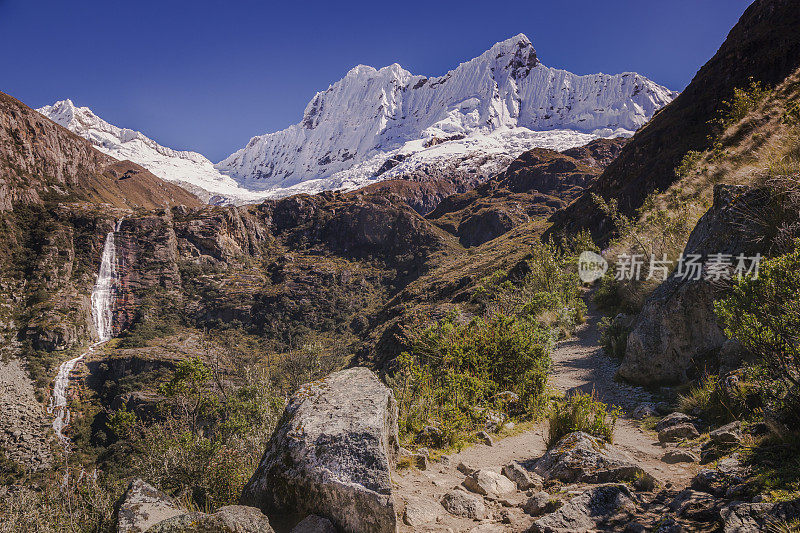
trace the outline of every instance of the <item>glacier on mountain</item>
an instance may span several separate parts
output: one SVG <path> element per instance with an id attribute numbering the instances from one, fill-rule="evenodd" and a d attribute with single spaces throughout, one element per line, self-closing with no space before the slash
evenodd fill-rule
<path id="1" fill-rule="evenodd" d="M 265 193 L 256 192 L 243 187 L 235 180 L 216 169 L 211 161 L 199 153 L 190 151 L 178 151 L 161 145 L 140 132 L 112 125 L 96 115 L 87 107 L 76 107 L 71 100 L 67 99 L 37 109 L 38 112 L 71 131 L 87 139 L 100 151 L 120 160 L 129 160 L 140 165 L 162 179 L 177 183 L 207 201 L 222 203 L 233 201 L 240 202 L 257 201 L 267 196 Z"/>
<path id="2" fill-rule="evenodd" d="M 359 64 L 348 72 L 346 76 L 312 98 L 299 123 L 277 132 L 253 137 L 246 146 L 215 165 L 197 152 L 175 150 L 163 146 L 139 132 L 109 124 L 86 107 L 76 107 L 69 99 L 38 109 L 40 113 L 91 141 L 98 149 L 115 158 L 132 160 L 164 179 L 176 182 L 212 203 L 244 203 L 272 197 L 329 190 L 353 190 L 384 179 L 451 179 L 477 183 L 503 170 L 518 154 L 535 147 L 563 150 L 584 144 L 598 137 L 629 136 L 678 94 L 636 73 L 579 75 L 542 65 L 529 39 L 522 34 L 493 45 L 488 51 L 439 77 L 413 75 L 397 64 L 378 69 Z"/>
<path id="3" fill-rule="evenodd" d="M 440 77 L 429 78 L 412 74 L 396 64 L 379 69 L 361 65 L 350 70 L 344 78 L 314 96 L 306 108 L 301 122 L 279 132 L 253 137 L 247 145 L 216 165 L 218 169 L 232 176 L 245 186 L 256 189 L 281 189 L 300 185 L 309 180 L 332 178 L 333 182 L 362 181 L 366 178 L 349 172 L 363 163 L 398 153 L 421 161 L 431 147 L 443 142 L 453 143 L 463 149 L 469 146 L 480 149 L 484 135 L 497 131 L 513 132 L 507 138 L 530 140 L 516 155 L 548 138 L 557 149 L 565 149 L 601 136 L 630 135 L 677 94 L 636 73 L 579 75 L 542 65 L 529 39 L 521 34 L 493 46 L 487 52 Z M 548 133 L 563 130 L 552 137 Z"/>

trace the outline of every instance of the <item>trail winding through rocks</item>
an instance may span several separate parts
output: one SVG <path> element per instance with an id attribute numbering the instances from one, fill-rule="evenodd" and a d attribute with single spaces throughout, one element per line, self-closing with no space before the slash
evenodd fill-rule
<path id="1" fill-rule="evenodd" d="M 600 345 L 599 323 L 602 316 L 587 293 L 587 322 L 577 328 L 574 336 L 559 343 L 552 354 L 553 363 L 549 380 L 550 387 L 556 392 L 567 394 L 576 390 L 588 392 L 595 391 L 596 397 L 610 406 L 620 406 L 625 414 L 618 420 L 614 433 L 614 444 L 629 455 L 663 487 L 679 490 L 689 485 L 698 468 L 695 464 L 665 464 L 661 459 L 666 452 L 675 446 L 658 443 L 657 433 L 639 428 L 639 422 L 630 417 L 631 411 L 642 402 L 654 402 L 653 395 L 643 388 L 614 380 L 619 362 L 608 356 Z M 413 469 L 395 476 L 397 500 L 400 512 L 408 502 L 430 501 L 438 502 L 444 494 L 462 483 L 465 476 L 456 469 L 461 462 L 474 469 L 486 469 L 499 472 L 503 466 L 513 461 L 527 461 L 540 457 L 546 450 L 547 421 L 543 421 L 526 431 L 495 440 L 494 445 L 474 444 L 450 456 L 447 463 L 431 462 L 426 471 Z M 534 519 L 517 507 L 503 506 L 496 502 L 488 502 L 490 507 L 494 504 L 496 517 L 482 522 L 453 516 L 445 512 L 440 515 L 436 522 L 413 526 L 402 524 L 400 531 L 472 531 L 524 531 Z M 497 511 L 506 517 L 505 524 L 497 519 Z M 526 499 L 523 492 L 515 496 L 522 501 Z"/>

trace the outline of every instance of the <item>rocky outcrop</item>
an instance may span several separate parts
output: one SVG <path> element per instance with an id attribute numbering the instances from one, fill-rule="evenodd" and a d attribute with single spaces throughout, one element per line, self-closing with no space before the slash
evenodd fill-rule
<path id="1" fill-rule="evenodd" d="M 174 500 L 140 479 L 131 482 L 117 507 L 117 533 L 274 533 L 268 519 L 257 508 L 242 506 L 226 506 L 211 514 L 182 509 Z"/>
<path id="2" fill-rule="evenodd" d="M 686 381 L 694 371 L 713 363 L 726 338 L 717 320 L 713 307 L 714 301 L 724 295 L 726 284 L 708 273 L 709 257 L 713 254 L 726 254 L 732 263 L 728 275 L 732 275 L 739 254 L 749 257 L 759 254 L 766 256 L 781 252 L 786 243 L 799 233 L 800 210 L 792 196 L 767 187 L 753 189 L 742 186 L 717 185 L 714 191 L 714 201 L 711 208 L 700 220 L 692 232 L 683 253 L 684 257 L 697 254 L 704 266 L 700 279 L 685 279 L 676 271 L 654 291 L 645 303 L 628 337 L 626 352 L 619 370 L 619 376 L 637 383 L 646 384 Z"/>
<path id="3" fill-rule="evenodd" d="M 575 497 L 558 510 L 540 518 L 533 523 L 529 531 L 536 533 L 583 533 L 594 530 L 622 530 L 629 521 L 631 514 L 636 511 L 636 503 L 632 494 L 625 485 L 610 484 L 597 486 Z"/>
<path id="4" fill-rule="evenodd" d="M 800 517 L 800 500 L 776 503 L 756 503 L 732 502 L 721 509 L 720 513 L 722 520 L 724 533 L 747 533 L 767 530 L 771 525 L 775 531 L 781 531 L 780 524 L 795 521 Z"/>
<path id="5" fill-rule="evenodd" d="M 131 482 L 118 506 L 117 513 L 117 533 L 142 533 L 146 531 L 152 526 L 160 522 L 184 513 L 176 502 L 166 495 L 140 479 Z"/>
<path id="6" fill-rule="evenodd" d="M 546 216 L 566 206 L 583 192 L 616 156 L 625 144 L 626 139 L 598 139 L 584 146 L 560 152 L 541 148 L 537 148 L 524 153 L 514 160 L 506 170 L 472 190 L 445 198 L 427 217 L 439 226 L 457 236 L 463 246 L 476 246 L 493 239 L 526 222 Z"/>
<path id="7" fill-rule="evenodd" d="M 332 374 L 321 380 L 305 385 L 293 395 L 277 428 L 270 439 L 259 467 L 245 487 L 241 499 L 244 504 L 257 506 L 269 515 L 294 515 L 300 518 L 308 514 L 316 514 L 331 519 L 337 527 L 346 532 L 394 532 L 397 526 L 390 471 L 398 453 L 397 407 L 392 392 L 367 368 L 352 368 Z"/>
<path id="8" fill-rule="evenodd" d="M 562 437 L 536 464 L 534 472 L 546 480 L 557 480 L 567 483 L 604 483 L 622 481 L 631 481 L 639 477 L 649 477 L 649 475 L 628 456 L 605 441 L 582 432 L 575 432 Z"/>

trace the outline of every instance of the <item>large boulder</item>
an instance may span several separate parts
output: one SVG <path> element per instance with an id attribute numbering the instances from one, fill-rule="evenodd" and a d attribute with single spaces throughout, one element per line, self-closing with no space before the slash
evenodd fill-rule
<path id="1" fill-rule="evenodd" d="M 584 533 L 592 530 L 621 531 L 630 520 L 631 514 L 636 511 L 636 503 L 630 491 L 624 484 L 610 484 L 593 487 L 580 495 L 575 497 L 555 512 L 545 515 L 534 522 L 529 530 L 534 533 Z"/>
<path id="2" fill-rule="evenodd" d="M 727 339 L 717 321 L 713 306 L 715 300 L 724 295 L 725 285 L 708 273 L 709 257 L 713 254 L 728 254 L 736 266 L 736 256 L 743 253 L 746 257 L 781 252 L 782 242 L 791 242 L 791 237 L 798 233 L 798 209 L 782 195 L 769 188 L 750 188 L 745 186 L 717 185 L 714 190 L 713 206 L 702 217 L 692 232 L 683 253 L 685 257 L 696 254 L 704 265 L 700 279 L 686 279 L 676 271 L 648 297 L 628 336 L 626 352 L 618 372 L 621 377 L 637 383 L 649 385 L 668 382 L 685 382 L 694 371 L 712 356 L 716 356 Z"/>
<path id="3" fill-rule="evenodd" d="M 396 461 L 399 449 L 396 402 L 391 391 L 368 369 L 359 367 L 344 370 L 303 386 L 294 394 L 269 442 L 259 467 L 245 487 L 241 499 L 242 503 L 260 508 L 267 514 L 301 517 L 311 513 L 329 518 L 341 530 L 347 532 L 395 532 L 397 527 L 394 496 L 392 492 L 391 469 Z"/>
<path id="4" fill-rule="evenodd" d="M 603 483 L 623 481 L 632 481 L 638 478 L 649 478 L 651 477 L 626 454 L 603 440 L 582 432 L 573 432 L 561 438 L 536 464 L 534 472 L 543 478 L 549 480 L 554 479 L 567 483 Z"/>
<path id="5" fill-rule="evenodd" d="M 443 508 L 453 515 L 478 520 L 485 519 L 487 512 L 485 503 L 482 497 L 457 489 L 450 491 L 443 496 L 441 500 L 441 504 Z"/>

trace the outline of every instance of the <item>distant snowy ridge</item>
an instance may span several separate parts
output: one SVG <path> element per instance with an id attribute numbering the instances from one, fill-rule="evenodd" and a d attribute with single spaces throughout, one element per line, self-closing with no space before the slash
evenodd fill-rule
<path id="1" fill-rule="evenodd" d="M 234 202 L 257 201 L 267 195 L 241 187 L 235 180 L 216 169 L 211 161 L 197 152 L 175 150 L 161 145 L 140 132 L 115 126 L 98 117 L 87 107 L 76 107 L 71 100 L 67 99 L 37 109 L 38 112 L 71 131 L 87 139 L 99 150 L 119 160 L 130 160 L 140 165 L 162 179 L 174 182 L 197 194 L 206 201 L 219 202 Z"/>
<path id="2" fill-rule="evenodd" d="M 138 131 L 117 127 L 103 120 L 86 107 L 77 107 L 68 99 L 36 110 L 93 143 L 99 150 L 118 159 L 128 159 L 150 170 L 156 176 L 183 186 L 211 203 L 245 203 L 302 193 L 313 193 L 329 190 L 352 190 L 385 179 L 448 179 L 475 184 L 499 172 L 524 151 L 537 147 L 565 150 L 601 137 L 629 136 L 651 118 L 654 113 L 678 95 L 636 73 L 577 75 L 542 65 L 529 39 L 521 34 L 492 46 L 488 51 L 438 78 L 413 75 L 396 64 L 379 69 L 361 65 L 350 70 L 345 77 L 311 98 L 300 123 L 280 131 L 251 138 L 247 145 L 216 165 L 197 152 L 175 150 L 163 146 Z"/>
<path id="3" fill-rule="evenodd" d="M 629 135 L 649 120 L 657 110 L 671 101 L 677 94 L 635 73 L 578 75 L 541 65 L 529 39 L 521 34 L 497 44 L 480 56 L 459 66 L 441 77 L 429 78 L 412 74 L 396 64 L 378 70 L 361 64 L 349 71 L 345 77 L 314 97 L 306 108 L 301 122 L 281 131 L 252 138 L 246 146 L 215 166 L 249 188 L 267 190 L 273 195 L 282 195 L 281 189 L 303 190 L 310 179 L 323 188 L 336 188 L 335 183 L 351 182 L 352 187 L 376 177 L 357 172 L 358 166 L 371 161 L 375 163 L 390 154 L 402 153 L 420 161 L 427 159 L 426 152 L 441 141 L 465 145 L 464 139 L 471 138 L 476 149 L 480 149 L 480 138 L 499 130 L 510 132 L 509 138 L 526 137 L 525 133 L 571 130 L 571 141 L 561 132 L 562 142 L 556 147 L 565 149 L 600 136 Z M 541 145 L 534 134 L 520 152 Z M 521 136 L 512 132 L 523 128 Z"/>

